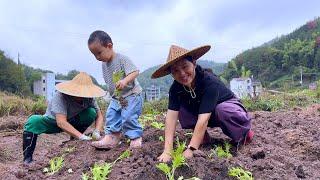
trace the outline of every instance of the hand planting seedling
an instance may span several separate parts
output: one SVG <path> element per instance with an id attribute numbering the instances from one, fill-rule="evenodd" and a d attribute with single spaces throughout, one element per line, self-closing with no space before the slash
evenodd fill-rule
<path id="1" fill-rule="evenodd" d="M 105 163 L 101 165 L 97 164 L 96 163 L 92 169 L 91 167 L 91 173 L 93 177 L 90 179 L 97 180 L 103 180 L 108 179 L 108 175 L 109 175 L 112 169 L 112 168 L 116 162 L 120 161 L 125 158 L 128 158 L 130 155 L 130 151 L 128 150 L 126 150 L 114 161 L 110 163 Z M 82 176 L 82 180 L 89 180 L 90 178 L 90 177 L 87 173 L 83 173 Z"/>
<path id="2" fill-rule="evenodd" d="M 60 170 L 63 166 L 64 161 L 64 157 L 62 156 L 58 157 L 55 157 L 49 161 L 50 165 L 50 167 L 49 168 L 45 168 L 44 167 L 43 172 L 49 174 L 47 175 L 52 175 Z"/>
<path id="3" fill-rule="evenodd" d="M 179 142 L 178 137 L 177 140 L 177 148 L 171 152 L 172 162 L 171 168 L 168 164 L 164 163 L 160 163 L 156 165 L 157 168 L 163 172 L 166 176 L 167 180 L 174 180 L 174 178 L 175 170 L 180 167 L 184 165 L 188 165 L 185 163 L 185 159 L 183 155 L 183 152 L 186 146 L 186 142 L 182 143 Z M 179 177 L 179 179 L 183 179 L 183 177 Z"/>
<path id="4" fill-rule="evenodd" d="M 214 154 L 215 155 L 219 158 L 231 158 L 232 156 L 231 152 L 230 154 L 231 145 L 229 143 L 225 142 L 224 144 L 224 148 L 221 146 L 215 147 L 217 148 L 210 150 L 213 151 L 209 154 L 209 158 L 212 158 Z"/>
<path id="5" fill-rule="evenodd" d="M 254 180 L 254 179 L 251 172 L 247 171 L 246 172 L 243 168 L 239 167 L 233 167 L 229 169 L 228 174 L 229 176 L 234 177 L 235 177 L 240 180 Z"/>
<path id="6" fill-rule="evenodd" d="M 160 122 L 157 122 L 155 121 L 150 124 L 150 125 L 155 128 L 157 129 L 164 130 L 165 126 L 164 123 Z"/>

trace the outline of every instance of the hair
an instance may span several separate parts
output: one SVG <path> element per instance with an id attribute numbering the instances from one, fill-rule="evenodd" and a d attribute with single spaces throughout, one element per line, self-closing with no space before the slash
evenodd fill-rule
<path id="1" fill-rule="evenodd" d="M 111 37 L 105 32 L 101 30 L 97 30 L 92 33 L 91 34 L 88 40 L 88 45 L 89 45 L 97 41 L 102 45 L 108 45 L 106 44 L 111 43 L 113 44 Z"/>

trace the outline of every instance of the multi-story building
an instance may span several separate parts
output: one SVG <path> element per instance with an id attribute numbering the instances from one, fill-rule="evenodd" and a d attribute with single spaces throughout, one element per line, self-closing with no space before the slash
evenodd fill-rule
<path id="1" fill-rule="evenodd" d="M 159 87 L 155 85 L 151 85 L 151 86 L 146 88 L 146 100 L 149 101 L 159 100 L 161 96 L 160 93 L 160 87 Z"/>
<path id="2" fill-rule="evenodd" d="M 55 78 L 55 74 L 50 72 L 48 72 L 42 74 L 41 79 L 33 82 L 33 93 L 36 95 L 40 95 L 45 97 L 47 101 L 50 101 L 52 98 L 54 94 L 55 90 L 55 85 L 61 82 L 66 81 L 64 80 L 56 80 Z"/>
<path id="3" fill-rule="evenodd" d="M 233 93 L 239 98 L 252 97 L 259 96 L 262 91 L 262 87 L 261 82 L 257 81 L 252 81 L 252 79 L 250 78 L 233 78 L 230 82 L 230 88 Z"/>

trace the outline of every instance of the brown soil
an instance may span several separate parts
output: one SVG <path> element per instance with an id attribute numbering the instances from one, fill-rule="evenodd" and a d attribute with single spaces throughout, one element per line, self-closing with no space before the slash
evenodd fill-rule
<path id="1" fill-rule="evenodd" d="M 204 154 L 195 157 L 187 161 L 188 165 L 177 170 L 177 177 L 184 176 L 184 178 L 197 177 L 204 179 L 232 179 L 227 174 L 229 167 L 240 166 L 253 173 L 254 179 L 320 179 L 320 105 L 314 105 L 307 108 L 295 108 L 291 111 L 269 112 L 255 112 L 250 114 L 253 116 L 253 129 L 255 133 L 254 141 L 247 146 L 240 148 L 237 152 L 235 146 L 232 150 L 234 157 L 229 159 L 223 159 L 216 157 L 209 158 L 210 150 L 213 146 L 229 140 L 218 128 L 209 130 L 210 135 L 213 136 L 212 143 L 201 148 Z M 120 154 L 128 148 L 128 144 L 125 140 L 118 148 L 107 151 L 97 150 L 90 146 L 90 142 L 67 141 L 70 137 L 63 133 L 55 135 L 40 135 L 38 141 L 34 156 L 35 162 L 32 166 L 26 167 L 21 163 L 22 159 L 22 125 L 27 117 L 20 117 L 12 116 L 0 118 L 0 179 L 81 179 L 82 173 L 88 172 L 94 163 L 111 162 L 115 160 Z M 161 153 L 163 149 L 163 143 L 158 140 L 159 136 L 164 135 L 163 131 L 155 129 L 147 126 L 144 132 L 143 148 L 138 150 L 133 150 L 131 156 L 128 158 L 116 163 L 109 176 L 109 179 L 165 179 L 165 176 L 154 166 L 158 163 L 157 158 Z M 51 158 L 65 154 L 65 148 L 75 147 L 74 151 L 66 154 L 64 167 L 56 174 L 49 176 L 42 172 L 43 168 L 48 167 L 48 163 Z M 181 140 L 190 140 L 190 136 L 185 136 L 186 131 L 179 128 L 177 134 Z M 68 173 L 70 167 L 74 172 Z"/>

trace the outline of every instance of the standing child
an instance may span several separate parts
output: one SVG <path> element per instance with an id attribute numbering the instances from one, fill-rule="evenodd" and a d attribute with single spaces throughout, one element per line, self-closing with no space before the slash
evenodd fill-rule
<path id="1" fill-rule="evenodd" d="M 139 124 L 138 119 L 141 113 L 143 104 L 142 95 L 141 96 L 142 89 L 137 80 L 139 72 L 137 68 L 128 57 L 115 52 L 113 48 L 113 43 L 111 38 L 105 31 L 94 31 L 90 36 L 88 40 L 88 47 L 97 60 L 102 62 L 102 70 L 104 79 L 108 87 L 108 90 L 112 96 L 109 106 L 106 112 L 105 137 L 99 141 L 92 142 L 92 146 L 97 148 L 108 149 L 113 148 L 119 144 L 121 133 L 126 137 L 130 139 L 130 148 L 139 148 L 142 144 L 142 126 Z"/>

